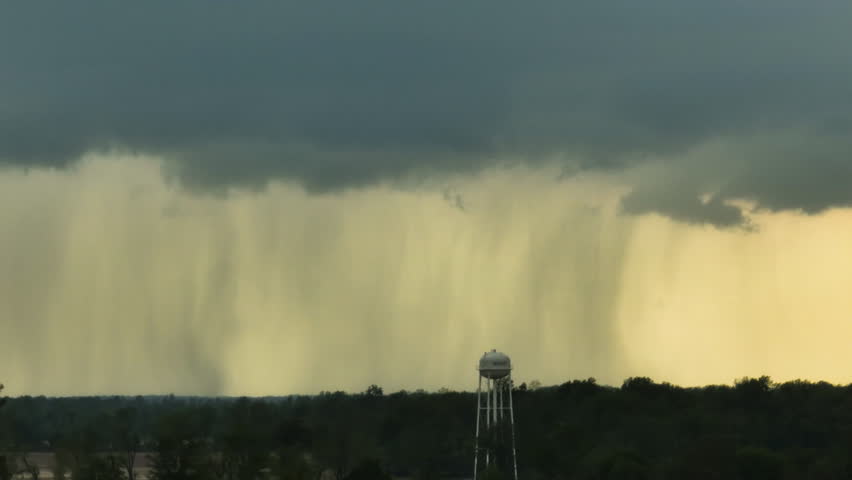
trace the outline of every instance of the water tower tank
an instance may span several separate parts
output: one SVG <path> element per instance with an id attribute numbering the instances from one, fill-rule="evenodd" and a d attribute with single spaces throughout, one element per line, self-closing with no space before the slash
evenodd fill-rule
<path id="1" fill-rule="evenodd" d="M 480 359 L 478 369 L 482 377 L 493 379 L 497 379 L 505 377 L 511 372 L 511 362 L 509 356 L 503 353 L 493 350 L 485 353 Z"/>

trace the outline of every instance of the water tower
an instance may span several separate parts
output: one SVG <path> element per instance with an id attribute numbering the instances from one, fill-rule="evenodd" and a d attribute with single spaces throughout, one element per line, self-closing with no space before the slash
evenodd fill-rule
<path id="1" fill-rule="evenodd" d="M 517 480 L 517 468 L 514 432 L 514 419 L 512 397 L 511 360 L 506 354 L 493 350 L 483 354 L 478 364 L 479 382 L 477 393 L 477 410 L 474 473 L 474 480 L 487 469 L 493 466 L 505 473 L 512 472 L 513 478 Z M 486 387 L 483 391 L 483 379 Z"/>

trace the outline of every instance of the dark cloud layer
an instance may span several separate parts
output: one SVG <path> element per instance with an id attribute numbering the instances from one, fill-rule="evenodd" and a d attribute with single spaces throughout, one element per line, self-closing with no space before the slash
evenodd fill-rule
<path id="1" fill-rule="evenodd" d="M 63 166 L 86 151 L 115 145 L 174 157 L 171 173 L 196 188 L 262 184 L 276 178 L 297 180 L 312 190 L 324 191 L 422 175 L 476 171 L 504 158 L 520 156 L 533 163 L 558 151 L 579 159 L 584 168 L 620 169 L 652 158 L 669 157 L 679 187 L 643 181 L 625 201 L 626 212 L 657 211 L 683 221 L 724 225 L 743 223 L 743 213 L 726 202 L 744 197 L 769 210 L 792 209 L 813 212 L 852 203 L 852 144 L 852 58 L 848 54 L 852 5 L 846 1 L 810 3 L 788 0 L 698 2 L 653 0 L 645 2 L 433 2 L 313 2 L 310 6 L 269 2 L 147 2 L 131 5 L 112 2 L 9 2 L 0 8 L 0 162 L 28 166 Z M 750 148 L 737 162 L 726 159 L 696 168 L 684 158 L 693 147 L 721 138 L 753 145 L 752 138 L 786 139 L 784 132 L 794 132 L 798 142 Z M 708 189 L 716 193 L 711 202 L 698 200 Z"/>

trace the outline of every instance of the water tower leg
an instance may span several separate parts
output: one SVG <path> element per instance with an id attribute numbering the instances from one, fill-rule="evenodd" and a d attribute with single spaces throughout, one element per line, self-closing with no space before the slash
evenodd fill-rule
<path id="1" fill-rule="evenodd" d="M 483 377 L 479 376 L 479 382 L 477 392 L 476 432 L 475 437 L 475 447 L 474 454 L 475 452 L 474 467 L 474 480 L 476 480 L 477 476 L 479 449 L 478 445 L 479 443 L 480 423 L 481 411 L 481 398 L 482 382 L 482 378 Z"/>
<path id="2" fill-rule="evenodd" d="M 497 411 L 498 413 L 498 392 L 499 388 L 498 387 L 497 380 L 491 380 L 494 384 L 493 395 L 493 409 L 492 407 L 493 424 L 496 428 L 497 425 L 498 417 Z"/>
<path id="3" fill-rule="evenodd" d="M 491 427 L 492 425 L 491 418 L 493 406 L 491 401 L 493 386 L 493 380 L 489 379 L 486 379 L 487 390 L 486 397 L 486 429 L 489 440 L 488 448 L 487 446 L 486 451 L 486 467 L 490 466 L 490 461 L 491 445 L 490 443 L 492 430 Z"/>
<path id="4" fill-rule="evenodd" d="M 504 409 L 505 403 L 504 405 L 503 391 L 505 388 L 505 383 L 503 379 L 500 380 L 499 396 L 499 400 L 498 419 L 500 424 L 502 425 L 504 417 Z"/>
<path id="5" fill-rule="evenodd" d="M 511 432 L 512 448 L 512 455 L 514 474 L 514 480 L 518 480 L 516 451 L 515 440 L 514 418 L 513 411 L 512 391 L 513 383 L 509 375 L 508 382 L 509 412 Z"/>

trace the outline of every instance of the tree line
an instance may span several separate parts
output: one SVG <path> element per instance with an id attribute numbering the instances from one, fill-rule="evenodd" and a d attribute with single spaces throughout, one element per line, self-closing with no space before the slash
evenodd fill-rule
<path id="1" fill-rule="evenodd" d="M 179 397 L 10 397 L 0 409 L 0 480 L 9 480 L 15 475 L 36 480 L 43 474 L 31 458 L 36 451 L 53 454 L 53 478 L 81 480 L 133 480 L 141 458 L 150 460 L 152 480 L 294 480 L 328 478 L 356 480 L 401 477 L 421 479 L 462 478 L 471 476 L 476 401 L 474 392 L 385 392 L 375 385 L 360 393 L 324 392 L 318 395 L 265 398 Z M 520 478 L 526 479 L 847 479 L 852 478 L 852 387 L 802 381 L 775 384 L 767 377 L 741 379 L 733 385 L 685 388 L 636 376 L 615 387 L 600 385 L 594 379 L 576 380 L 549 387 L 518 385 L 513 389 Z M 500 471 L 488 474 L 500 479 Z"/>

